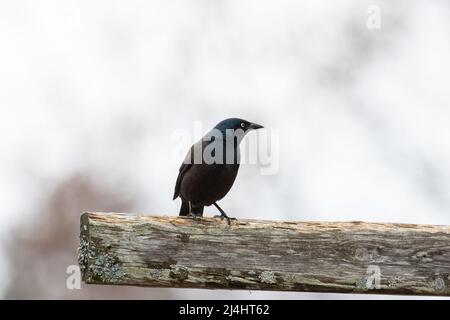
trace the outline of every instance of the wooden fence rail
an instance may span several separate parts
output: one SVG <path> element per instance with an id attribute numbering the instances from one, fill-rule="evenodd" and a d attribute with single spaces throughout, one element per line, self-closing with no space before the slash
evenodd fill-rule
<path id="1" fill-rule="evenodd" d="M 230 226 L 224 221 L 213 218 L 205 218 L 197 221 L 189 218 L 108 213 L 84 213 L 81 218 L 79 261 L 85 283 L 95 284 L 126 285 L 154 287 L 266 290 L 349 293 L 361 293 L 450 296 L 450 226 L 352 222 L 286 222 L 255 220 L 237 220 Z"/>

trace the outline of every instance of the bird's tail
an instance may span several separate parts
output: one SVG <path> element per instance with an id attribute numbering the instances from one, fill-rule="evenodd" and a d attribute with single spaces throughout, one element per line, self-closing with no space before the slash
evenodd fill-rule
<path id="1" fill-rule="evenodd" d="M 187 201 L 182 201 L 181 207 L 180 210 L 179 216 L 185 216 L 189 215 L 189 202 Z"/>

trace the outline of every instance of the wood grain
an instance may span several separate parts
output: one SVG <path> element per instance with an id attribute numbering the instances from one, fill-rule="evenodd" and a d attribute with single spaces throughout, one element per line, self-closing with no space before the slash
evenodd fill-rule
<path id="1" fill-rule="evenodd" d="M 204 218 L 198 221 L 183 217 L 149 216 L 109 213 L 84 213 L 81 218 L 81 229 L 79 253 L 79 261 L 85 283 L 162 287 L 296 291 L 450 296 L 450 227 L 444 226 L 383 223 L 347 222 L 286 222 L 255 220 L 237 220 L 230 226 L 224 221 L 212 218 Z"/>

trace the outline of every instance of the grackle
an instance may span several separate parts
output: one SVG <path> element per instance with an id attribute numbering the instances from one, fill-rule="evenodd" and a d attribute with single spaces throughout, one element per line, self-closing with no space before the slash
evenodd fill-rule
<path id="1" fill-rule="evenodd" d="M 180 197 L 182 201 L 181 207 L 179 215 L 182 216 L 202 217 L 204 206 L 214 205 L 221 213 L 218 217 L 227 219 L 228 224 L 236 218 L 229 218 L 225 212 L 218 206 L 217 201 L 221 200 L 228 192 L 231 188 L 236 178 L 240 162 L 240 154 L 239 145 L 247 132 L 256 129 L 263 128 L 263 126 L 241 119 L 235 118 L 230 118 L 220 122 L 200 140 L 191 147 L 178 172 L 173 199 Z"/>

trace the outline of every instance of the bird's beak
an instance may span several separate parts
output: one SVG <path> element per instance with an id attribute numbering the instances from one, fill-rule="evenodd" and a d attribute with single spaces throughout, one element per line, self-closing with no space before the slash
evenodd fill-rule
<path id="1" fill-rule="evenodd" d="M 254 130 L 262 128 L 264 128 L 263 126 L 258 124 L 252 123 L 249 125 L 249 129 Z"/>

